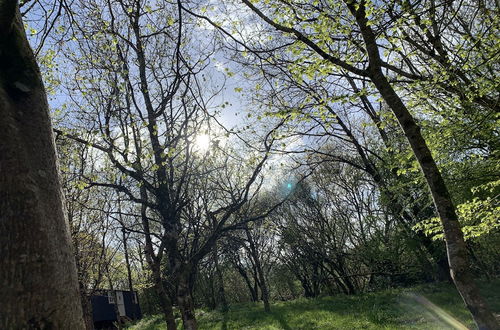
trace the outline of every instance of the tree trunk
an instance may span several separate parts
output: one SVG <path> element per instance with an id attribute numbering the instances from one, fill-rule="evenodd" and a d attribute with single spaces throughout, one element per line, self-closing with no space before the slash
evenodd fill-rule
<path id="1" fill-rule="evenodd" d="M 336 266 L 329 263 L 329 267 L 326 268 L 326 271 L 331 275 L 332 279 L 337 285 L 340 290 L 346 295 L 350 295 L 350 291 L 343 279 L 340 275 L 338 270 Z"/>
<path id="2" fill-rule="evenodd" d="M 0 329 L 48 328 L 57 329 L 84 329 L 81 301 L 79 295 L 76 267 L 63 205 L 63 200 L 46 94 L 35 58 L 26 38 L 16 1 L 0 1 L 0 234 L 0 285 L 2 293 L 0 300 Z"/>
<path id="3" fill-rule="evenodd" d="M 304 296 L 307 298 L 311 298 L 316 297 L 316 296 L 313 290 L 309 284 L 307 280 L 307 279 L 304 278 L 303 280 L 300 280 L 302 286 L 304 290 Z"/>
<path id="4" fill-rule="evenodd" d="M 246 234 L 250 247 L 250 251 L 254 260 L 254 263 L 256 270 L 262 295 L 262 299 L 264 304 L 264 309 L 266 312 L 270 312 L 269 293 L 266 281 L 264 272 L 260 261 L 260 257 L 256 246 L 254 241 L 248 228 L 245 229 Z"/>
<path id="5" fill-rule="evenodd" d="M 127 276 L 129 289 L 130 292 L 132 297 L 134 297 L 134 294 L 132 276 L 130 262 L 128 251 L 127 241 L 126 230 L 124 226 L 122 226 L 122 236 L 124 251 L 125 260 L 127 272 Z M 137 306 L 133 305 L 131 318 L 134 320 L 136 319 L 136 307 Z"/>
<path id="6" fill-rule="evenodd" d="M 182 315 L 183 324 L 184 330 L 195 330 L 198 328 L 194 310 L 194 306 L 191 294 L 190 279 L 190 267 L 185 267 L 180 273 L 178 277 L 177 296 L 178 305 Z"/>
<path id="7" fill-rule="evenodd" d="M 419 240 L 424 246 L 427 251 L 431 256 L 434 260 L 436 264 L 435 280 L 440 281 L 446 281 L 453 284 L 453 281 L 450 274 L 450 270 L 447 258 L 442 247 L 435 245 L 442 242 L 434 242 L 428 237 L 423 234 L 424 233 L 419 232 L 417 236 Z"/>
<path id="8" fill-rule="evenodd" d="M 155 253 L 152 242 L 149 221 L 147 214 L 147 207 L 143 203 L 141 206 L 141 218 L 144 232 L 145 242 L 145 251 L 146 261 L 152 273 L 154 283 L 159 299 L 162 310 L 168 330 L 176 330 L 177 326 L 173 312 L 171 300 L 163 284 L 160 269 L 160 263 L 161 261 Z M 140 192 L 142 200 L 147 200 L 148 196 L 145 187 L 141 185 Z"/>
<path id="9" fill-rule="evenodd" d="M 208 298 L 208 307 L 212 310 L 216 308 L 217 308 L 217 304 L 216 297 L 217 296 L 215 288 L 214 280 L 212 276 L 211 276 L 207 278 L 210 280 L 209 281 L 209 285 L 210 295 Z"/>
<path id="10" fill-rule="evenodd" d="M 214 246 L 213 250 L 214 256 L 214 260 L 216 273 L 218 290 L 217 294 L 218 298 L 218 303 L 220 303 L 223 312 L 227 312 L 228 310 L 228 305 L 225 293 L 224 284 L 223 274 L 219 264 L 218 254 L 217 243 L 215 243 Z"/>
<path id="11" fill-rule="evenodd" d="M 257 287 L 254 285 L 252 285 L 251 281 L 246 271 L 243 267 L 243 266 L 238 263 L 238 261 L 237 261 L 233 263 L 233 264 L 239 273 L 243 278 L 249 290 L 252 302 L 257 302 L 258 300 L 258 296 Z"/>
<path id="12" fill-rule="evenodd" d="M 159 298 L 160 304 L 165 320 L 167 324 L 167 330 L 176 330 L 177 327 L 170 298 L 163 284 L 161 277 L 159 265 L 149 265 L 152 271 L 153 279 L 157 293 Z"/>
<path id="13" fill-rule="evenodd" d="M 257 268 L 262 295 L 262 299 L 264 304 L 264 309 L 266 312 L 270 312 L 269 292 L 268 289 L 264 274 L 259 262 L 257 266 Z"/>
<path id="14" fill-rule="evenodd" d="M 471 312 L 479 329 L 499 329 L 498 324 L 478 290 L 471 272 L 467 254 L 467 250 L 456 212 L 446 185 L 416 122 L 379 68 L 372 73 L 372 80 L 384 99 L 393 111 L 405 134 L 418 161 L 427 182 L 443 227 L 451 276 L 466 305 Z"/>
<path id="15" fill-rule="evenodd" d="M 321 286 L 320 280 L 321 276 L 320 275 L 320 266 L 318 262 L 313 262 L 312 267 L 313 267 L 312 278 L 311 276 L 312 291 L 313 297 L 315 297 L 319 296 L 320 292 L 320 284 Z"/>
<path id="16" fill-rule="evenodd" d="M 84 321 L 86 330 L 92 330 L 94 329 L 93 318 L 93 314 L 91 301 L 91 297 L 85 294 L 81 294 L 81 299 L 83 314 Z"/>
<path id="17" fill-rule="evenodd" d="M 480 293 L 470 270 L 466 246 L 455 209 L 445 182 L 415 120 L 382 71 L 379 51 L 374 32 L 368 24 L 368 20 L 363 3 L 358 8 L 351 2 L 347 2 L 347 6 L 355 18 L 364 40 L 369 61 L 368 76 L 392 111 L 399 123 L 408 141 L 419 164 L 430 190 L 435 206 L 443 227 L 450 269 L 453 280 L 466 305 L 472 314 L 479 329 L 500 329 L 499 325 Z"/>

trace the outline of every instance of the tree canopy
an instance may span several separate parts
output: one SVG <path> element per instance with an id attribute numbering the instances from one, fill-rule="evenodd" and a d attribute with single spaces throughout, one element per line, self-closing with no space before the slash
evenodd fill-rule
<path id="1" fill-rule="evenodd" d="M 453 281 L 479 329 L 496 329 L 500 326 L 477 288 L 476 278 L 492 279 L 500 273 L 498 245 L 500 241 L 499 170 L 499 3 L 484 1 L 414 0 L 214 1 L 91 0 L 80 2 L 34 0 L 30 1 L 0 1 L 0 30 L 10 33 L 1 39 L 0 96 L 5 137 L 0 144 L 0 197 L 7 196 L 1 222 L 8 224 L 35 205 L 55 205 L 39 198 L 20 197 L 24 188 L 45 186 L 44 179 L 55 185 L 42 196 L 56 196 L 58 218 L 47 226 L 47 213 L 30 213 L 30 222 L 47 236 L 65 242 L 65 261 L 78 269 L 65 290 L 80 290 L 77 309 L 82 308 L 86 327 L 92 329 L 90 297 L 101 289 L 136 289 L 146 313 L 162 313 L 168 329 L 177 329 L 178 315 L 185 329 L 198 329 L 195 307 L 220 308 L 225 312 L 232 303 L 262 300 L 267 313 L 272 301 L 340 294 L 350 295 L 390 287 L 437 281 Z M 18 164 L 28 164 L 25 173 L 44 173 L 50 168 L 51 178 L 19 179 Z M 7 230 L 28 239 L 25 229 L 6 226 Z M 51 129 L 55 134 L 59 165 L 55 161 Z M 29 143 L 44 135 L 36 152 Z M 61 237 L 66 218 L 69 223 L 69 236 Z M 58 165 L 65 202 L 59 196 Z M 5 254 L 21 255 L 24 244 Z M 39 109 L 30 110 L 32 104 L 44 99 Z M 73 241 L 73 264 L 68 238 Z M 64 324 L 64 319 L 54 319 L 55 324 Z M 25 248 L 30 259 L 33 247 Z"/>

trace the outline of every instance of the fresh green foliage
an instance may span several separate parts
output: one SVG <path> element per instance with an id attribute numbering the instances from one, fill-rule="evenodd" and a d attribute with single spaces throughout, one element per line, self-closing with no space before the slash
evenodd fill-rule
<path id="1" fill-rule="evenodd" d="M 493 232 L 497 232 L 500 228 L 500 207 L 498 197 L 498 191 L 500 188 L 500 181 L 495 181 L 480 186 L 473 189 L 473 194 L 487 197 L 475 197 L 470 200 L 458 205 L 457 209 L 465 239 L 474 239 Z M 432 239 L 443 239 L 443 233 L 442 226 L 438 218 L 433 218 L 419 223 L 414 226 L 414 230 L 421 230 L 427 235 L 432 237 Z"/>

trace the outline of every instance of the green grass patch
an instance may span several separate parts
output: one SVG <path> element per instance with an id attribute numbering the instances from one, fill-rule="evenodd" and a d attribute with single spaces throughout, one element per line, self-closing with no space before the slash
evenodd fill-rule
<path id="1" fill-rule="evenodd" d="M 283 330 L 344 329 L 437 329 L 457 329 L 462 325 L 469 328 L 474 328 L 474 322 L 454 287 L 448 284 L 435 284 L 403 289 L 396 289 L 350 296 L 344 296 L 326 297 L 314 299 L 300 299 L 284 302 L 276 302 L 272 304 L 270 313 L 264 313 L 262 304 L 239 304 L 231 307 L 227 313 L 216 311 L 207 312 L 202 310 L 196 311 L 200 329 L 234 330 L 247 329 Z M 489 283 L 481 283 L 481 290 L 496 313 L 500 313 L 500 281 L 494 281 Z M 165 324 L 160 316 L 145 318 L 131 328 L 133 330 L 148 330 L 165 329 Z"/>

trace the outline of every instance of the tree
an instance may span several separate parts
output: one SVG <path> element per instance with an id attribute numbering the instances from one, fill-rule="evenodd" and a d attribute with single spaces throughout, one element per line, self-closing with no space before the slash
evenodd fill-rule
<path id="1" fill-rule="evenodd" d="M 35 58 L 27 40 L 17 1 L 5 0 L 0 2 L 0 117 L 0 228 L 2 234 L 0 240 L 0 280 L 2 288 L 0 327 L 6 329 L 33 328 L 83 329 L 82 308 L 78 296 L 78 286 L 76 268 L 65 214 L 46 94 Z"/>
<path id="2" fill-rule="evenodd" d="M 454 205 L 446 183 L 427 142 L 422 135 L 421 128 L 402 97 L 397 91 L 399 79 L 417 80 L 423 78 L 410 69 L 406 70 L 404 56 L 401 60 L 401 66 L 393 65 L 393 59 L 388 60 L 381 54 L 385 41 L 379 32 L 397 24 L 397 20 L 387 19 L 386 10 L 387 4 L 363 0 L 359 1 L 348 0 L 341 2 L 327 1 L 305 2 L 265 2 L 259 10 L 257 3 L 247 0 L 241 1 L 258 17 L 270 27 L 283 36 L 284 42 L 280 45 L 275 44 L 269 47 L 269 52 L 287 47 L 297 56 L 294 61 L 285 62 L 284 70 L 291 70 L 301 76 L 312 76 L 318 73 L 326 77 L 337 71 L 346 71 L 354 75 L 360 80 L 369 80 L 396 118 L 416 158 L 425 179 L 444 230 L 448 259 L 453 280 L 465 303 L 471 312 L 479 328 L 497 329 L 499 325 L 480 294 L 470 270 L 467 254 L 467 250 Z M 401 8 L 402 16 L 407 11 L 408 3 L 396 1 L 397 8 Z M 433 0 L 422 5 L 433 10 L 436 6 Z M 479 92 L 475 94 L 475 99 L 484 101 Z M 247 51 L 253 51 L 252 47 L 247 47 Z M 211 21 L 218 28 L 222 28 Z"/>
<path id="3" fill-rule="evenodd" d="M 181 312 L 184 327 L 191 330 L 197 327 L 192 294 L 198 263 L 208 254 L 222 233 L 236 227 L 240 220 L 233 215 L 259 191 L 260 173 L 274 139 L 272 130 L 265 135 L 254 157 L 244 160 L 235 149 L 217 144 L 224 138 L 214 127 L 207 99 L 213 97 L 207 90 L 211 86 L 204 71 L 213 46 L 208 38 L 203 45 L 196 44 L 194 37 L 195 26 L 176 5 L 169 4 L 164 7 L 152 2 L 144 3 L 140 1 L 127 2 L 116 0 L 106 2 L 103 10 L 101 0 L 82 3 L 74 15 L 76 21 L 87 23 L 77 25 L 73 47 L 68 47 L 68 58 L 73 65 L 75 80 L 67 84 L 72 91 L 72 108 L 77 110 L 71 125 L 78 126 L 85 138 L 75 134 L 62 134 L 67 137 L 91 145 L 105 160 L 106 166 L 100 175 L 86 177 L 86 185 L 112 188 L 139 208 L 146 258 L 160 297 L 169 330 L 176 327 L 171 305 L 176 302 Z M 204 134 L 211 135 L 214 140 L 209 150 L 200 150 L 195 140 Z M 164 286 L 165 279 L 172 284 L 172 296 Z"/>

